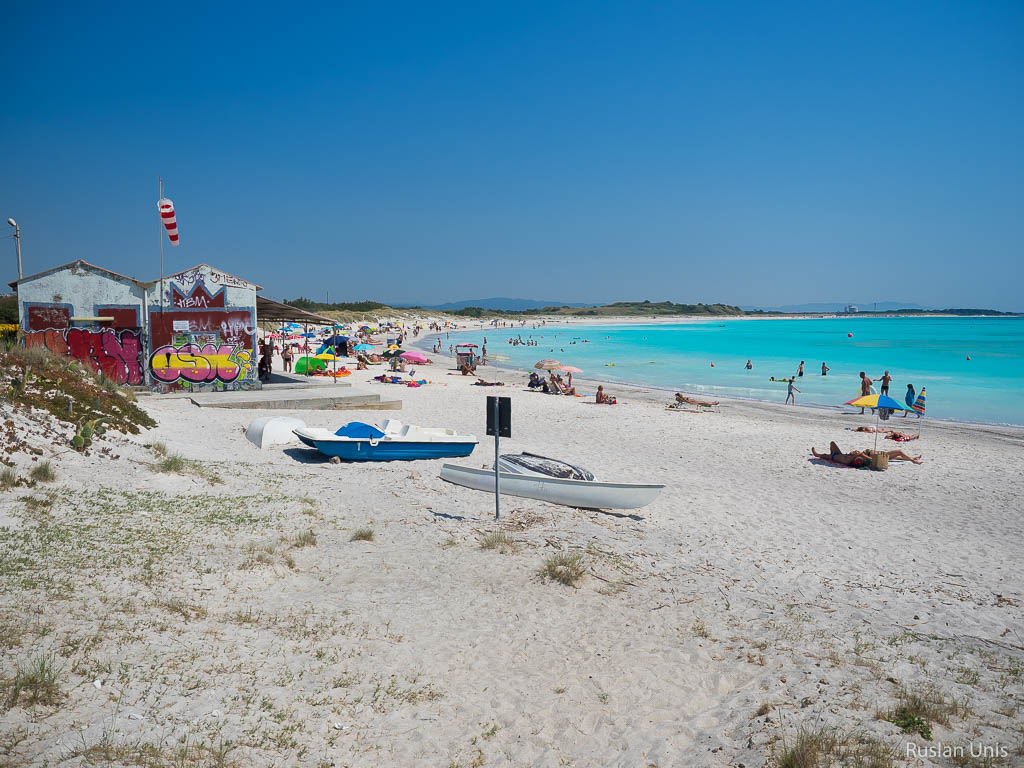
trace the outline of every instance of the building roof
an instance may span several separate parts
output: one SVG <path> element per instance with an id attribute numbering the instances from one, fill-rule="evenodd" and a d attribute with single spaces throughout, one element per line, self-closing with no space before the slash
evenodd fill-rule
<path id="1" fill-rule="evenodd" d="M 143 286 L 144 281 L 140 281 L 135 278 L 126 276 L 92 264 L 83 260 L 80 259 L 44 270 L 8 283 L 11 288 L 16 288 L 19 283 L 35 279 L 66 269 L 86 268 L 90 270 L 106 274 L 123 281 L 128 281 Z"/>
<path id="2" fill-rule="evenodd" d="M 262 286 L 257 285 L 249 281 L 229 273 L 205 263 L 201 263 L 192 267 L 164 276 L 164 279 L 172 278 L 204 267 L 213 271 L 221 273 L 234 279 L 250 285 L 258 291 L 262 290 Z"/>
<path id="3" fill-rule="evenodd" d="M 256 299 L 257 321 L 263 321 L 307 323 L 322 325 L 332 325 L 336 323 L 335 319 L 295 307 L 257 295 Z"/>
<path id="4" fill-rule="evenodd" d="M 143 281 L 133 277 L 129 277 L 92 264 L 81 259 L 44 270 L 8 283 L 11 288 L 16 288 L 19 283 L 25 282 L 51 274 L 66 269 L 85 268 L 111 276 L 117 279 L 134 283 L 145 289 L 155 284 L 159 279 L 148 281 Z M 169 275 L 165 275 L 164 280 L 204 267 L 214 272 L 218 272 L 252 286 L 259 292 L 263 287 L 204 263 Z"/>

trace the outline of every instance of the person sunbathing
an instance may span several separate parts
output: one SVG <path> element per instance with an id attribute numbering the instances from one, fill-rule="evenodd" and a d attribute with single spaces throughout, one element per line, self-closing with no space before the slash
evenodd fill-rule
<path id="1" fill-rule="evenodd" d="M 675 396 L 676 403 L 706 407 L 712 407 L 720 405 L 719 401 L 711 401 L 699 400 L 686 396 L 681 393 L 677 393 Z"/>
<path id="2" fill-rule="evenodd" d="M 504 382 L 489 382 L 477 376 L 477 381 L 472 384 L 475 386 L 483 386 L 487 387 L 494 386 L 504 386 Z"/>
<path id="3" fill-rule="evenodd" d="M 910 434 L 894 430 L 888 430 L 885 438 L 899 442 L 906 442 L 920 438 L 919 437 L 919 433 L 915 434 Z"/>
<path id="4" fill-rule="evenodd" d="M 860 467 L 870 465 L 872 451 L 859 451 L 855 450 L 844 454 L 833 440 L 829 447 L 831 451 L 827 454 L 818 452 L 812 447 L 811 452 L 816 458 L 823 459 L 845 466 Z M 887 451 L 890 460 L 896 460 L 909 461 L 916 464 L 922 464 L 921 456 L 912 457 L 897 448 L 896 450 Z"/>
<path id="5" fill-rule="evenodd" d="M 555 386 L 555 391 L 561 394 L 565 395 L 576 396 L 576 388 L 567 386 L 561 378 L 562 377 L 556 375 L 552 378 Z"/>
<path id="6" fill-rule="evenodd" d="M 616 404 L 617 401 L 615 397 L 610 396 L 603 391 L 603 386 L 599 384 L 595 397 L 595 402 L 598 404 Z"/>
<path id="7" fill-rule="evenodd" d="M 475 367 L 471 366 L 467 363 L 463 363 L 460 369 L 461 373 L 463 376 L 475 374 Z"/>

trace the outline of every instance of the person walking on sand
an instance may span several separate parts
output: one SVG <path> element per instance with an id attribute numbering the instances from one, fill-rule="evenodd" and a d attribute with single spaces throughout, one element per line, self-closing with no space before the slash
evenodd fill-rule
<path id="1" fill-rule="evenodd" d="M 889 386 L 892 380 L 892 377 L 887 369 L 879 380 L 881 384 L 880 389 L 880 394 L 888 396 L 889 392 Z"/>
<path id="2" fill-rule="evenodd" d="M 804 373 L 804 366 L 805 362 L 801 361 L 798 367 L 797 374 L 798 377 L 803 377 Z"/>
<path id="3" fill-rule="evenodd" d="M 905 402 L 908 408 L 912 408 L 916 398 L 915 390 L 912 384 L 908 384 L 905 396 Z M 903 411 L 903 418 L 907 417 L 909 411 Z M 920 413 L 917 413 L 917 416 L 920 420 Z"/>
<path id="4" fill-rule="evenodd" d="M 800 390 L 794 386 L 794 379 L 790 379 L 788 383 L 788 389 L 787 396 L 785 404 L 789 404 L 791 398 L 792 398 L 792 402 L 795 406 L 795 397 L 794 392 L 800 393 Z"/>
<path id="5" fill-rule="evenodd" d="M 821 376 L 826 376 L 828 371 L 831 369 L 827 366 L 825 362 L 823 361 L 821 365 Z"/>
<path id="6" fill-rule="evenodd" d="M 861 381 L 861 398 L 871 394 L 871 390 L 872 380 L 867 377 L 863 370 L 859 374 Z M 863 406 L 861 409 L 861 416 L 865 413 Z"/>

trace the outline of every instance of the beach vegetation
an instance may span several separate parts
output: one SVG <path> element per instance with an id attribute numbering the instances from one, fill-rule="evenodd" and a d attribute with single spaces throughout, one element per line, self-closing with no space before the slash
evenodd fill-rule
<path id="1" fill-rule="evenodd" d="M 11 708 L 19 704 L 28 705 L 40 704 L 51 705 L 59 703 L 64 695 L 58 681 L 63 669 L 58 663 L 55 654 L 43 653 L 16 665 L 14 678 L 9 684 L 6 700 L 6 708 Z"/>
<path id="2" fill-rule="evenodd" d="M 446 540 L 442 542 L 440 546 L 445 549 L 458 546 L 459 544 L 458 539 L 453 536 L 449 536 Z"/>
<path id="3" fill-rule="evenodd" d="M 691 631 L 694 636 L 706 639 L 711 637 L 710 633 L 702 619 L 699 617 L 694 620 L 691 626 Z"/>
<path id="4" fill-rule="evenodd" d="M 888 710 L 878 714 L 879 719 L 885 720 L 897 726 L 905 733 L 916 733 L 926 740 L 932 740 L 931 727 L 932 722 L 948 726 L 951 716 L 963 715 L 967 712 L 966 707 L 954 698 L 947 698 L 936 686 L 928 686 L 919 690 L 912 690 L 904 686 L 898 692 L 896 705 Z"/>
<path id="5" fill-rule="evenodd" d="M 373 529 L 369 527 L 362 527 L 354 530 L 350 537 L 350 541 L 374 541 L 375 537 L 375 533 Z"/>
<path id="6" fill-rule="evenodd" d="M 177 454 L 169 454 L 152 465 L 155 471 L 168 474 L 191 474 L 202 478 L 212 485 L 217 485 L 223 482 L 220 476 L 208 466 L 198 461 L 187 459 Z"/>
<path id="7" fill-rule="evenodd" d="M 775 764 L 780 768 L 819 768 L 827 765 L 829 758 L 839 745 L 841 741 L 838 730 L 819 725 L 813 728 L 801 725 L 792 739 L 783 734 L 779 747 L 774 751 Z"/>
<path id="8" fill-rule="evenodd" d="M 291 546 L 294 548 L 302 548 L 317 545 L 317 537 L 315 532 L 311 528 L 295 537 L 291 541 Z"/>
<path id="9" fill-rule="evenodd" d="M 15 404 L 45 411 L 59 421 L 77 427 L 88 422 L 125 433 L 138 434 L 141 429 L 154 427 L 157 423 L 133 399 L 126 396 L 127 389 L 116 385 L 112 387 L 106 377 L 86 369 L 77 359 L 64 355 L 58 355 L 41 346 L 15 346 L 0 352 L 0 388 Z M 94 429 L 92 437 L 101 437 Z"/>
<path id="10" fill-rule="evenodd" d="M 518 542 L 512 537 L 503 531 L 493 531 L 487 533 L 480 538 L 480 548 L 487 550 L 496 550 L 501 553 L 510 553 L 515 552 L 518 546 Z"/>
<path id="11" fill-rule="evenodd" d="M 34 466 L 30 472 L 30 477 L 33 481 L 45 483 L 54 482 L 57 478 L 55 469 L 50 461 L 43 461 Z"/>
<path id="12" fill-rule="evenodd" d="M 159 441 L 152 444 L 151 448 L 154 454 L 159 457 L 164 457 L 168 455 L 168 450 L 166 445 L 163 441 Z"/>
<path id="13" fill-rule="evenodd" d="M 545 561 L 539 570 L 539 575 L 543 581 L 553 581 L 576 588 L 586 573 L 586 568 L 582 555 L 578 553 L 561 552 L 550 557 Z"/>
<path id="14" fill-rule="evenodd" d="M 18 477 L 16 471 L 10 467 L 4 467 L 0 472 L 0 490 L 8 490 L 18 485 Z"/>

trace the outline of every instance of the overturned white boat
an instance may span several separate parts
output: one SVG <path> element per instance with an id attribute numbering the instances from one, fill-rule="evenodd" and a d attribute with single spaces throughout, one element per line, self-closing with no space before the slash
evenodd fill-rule
<path id="1" fill-rule="evenodd" d="M 503 455 L 499 457 L 500 492 L 504 495 L 523 497 L 574 507 L 594 509 L 635 509 L 643 507 L 654 501 L 665 486 L 658 484 L 617 483 L 597 481 L 590 472 L 565 462 L 528 453 Z M 441 478 L 452 483 L 481 491 L 494 492 L 495 476 L 493 469 L 476 469 L 444 463 L 440 474 Z"/>

